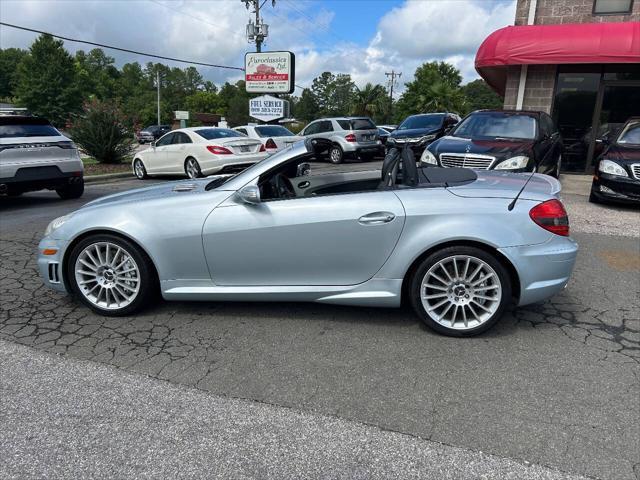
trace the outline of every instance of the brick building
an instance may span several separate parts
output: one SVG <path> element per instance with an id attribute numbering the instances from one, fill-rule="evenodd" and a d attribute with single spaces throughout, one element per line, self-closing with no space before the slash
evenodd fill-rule
<path id="1" fill-rule="evenodd" d="M 640 115 L 640 0 L 518 0 L 514 26 L 501 29 L 490 35 L 481 46 L 476 57 L 476 67 L 481 76 L 497 91 L 504 96 L 505 109 L 540 110 L 551 114 L 558 125 L 564 141 L 563 171 L 590 172 L 599 148 L 598 138 L 626 120 L 630 115 Z"/>

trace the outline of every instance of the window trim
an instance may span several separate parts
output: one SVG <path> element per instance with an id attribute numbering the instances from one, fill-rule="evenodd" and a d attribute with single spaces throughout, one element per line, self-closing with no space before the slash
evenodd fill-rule
<path id="1" fill-rule="evenodd" d="M 600 16 L 623 15 L 628 15 L 632 14 L 633 10 L 633 6 L 634 0 L 629 0 L 629 9 L 625 11 L 607 12 L 597 12 L 596 9 L 596 5 L 598 2 L 598 0 L 593 0 L 592 11 L 592 15 L 595 16 Z"/>

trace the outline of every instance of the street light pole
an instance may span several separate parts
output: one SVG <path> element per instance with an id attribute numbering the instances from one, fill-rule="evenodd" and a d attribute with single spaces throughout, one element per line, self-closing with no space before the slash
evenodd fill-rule
<path id="1" fill-rule="evenodd" d="M 263 0 L 261 5 L 260 0 L 241 0 L 245 5 L 248 11 L 252 7 L 255 14 L 255 25 L 250 19 L 246 29 L 247 38 L 250 43 L 256 42 L 256 52 L 260 53 L 262 50 L 262 45 L 265 39 L 268 35 L 268 24 L 264 23 L 260 16 L 260 10 L 261 8 L 267 0 Z M 272 6 L 275 6 L 276 0 L 271 0 Z"/>
<path id="2" fill-rule="evenodd" d="M 157 125 L 160 126 L 161 124 L 160 102 L 160 74 L 158 69 L 156 73 L 157 93 Z"/>
<path id="3" fill-rule="evenodd" d="M 392 119 L 393 99 L 393 90 L 396 83 L 396 78 L 400 78 L 403 72 L 396 72 L 393 70 L 390 72 L 385 72 L 385 75 L 390 78 L 389 82 L 390 86 L 390 94 L 389 99 L 390 103 L 389 110 L 389 121 L 393 120 Z"/>

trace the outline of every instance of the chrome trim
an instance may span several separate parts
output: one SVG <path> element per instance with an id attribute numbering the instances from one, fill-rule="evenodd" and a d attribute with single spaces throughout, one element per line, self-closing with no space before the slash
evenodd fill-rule
<path id="1" fill-rule="evenodd" d="M 630 164 L 630 169 L 634 178 L 640 180 L 640 163 Z"/>
<path id="2" fill-rule="evenodd" d="M 439 153 L 439 160 L 442 167 L 459 167 L 476 169 L 481 170 L 489 170 L 495 165 L 496 161 L 495 157 L 486 155 L 463 153 Z"/>

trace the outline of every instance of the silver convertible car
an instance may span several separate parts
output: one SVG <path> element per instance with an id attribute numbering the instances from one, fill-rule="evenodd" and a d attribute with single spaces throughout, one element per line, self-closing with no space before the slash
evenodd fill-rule
<path id="1" fill-rule="evenodd" d="M 391 150 L 383 162 L 382 170 L 313 174 L 308 162 L 320 156 L 328 147 L 322 139 L 306 139 L 235 175 L 165 183 L 96 199 L 70 214 L 51 221 L 39 246 L 39 269 L 46 285 L 61 292 L 69 292 L 100 315 L 130 315 L 157 299 L 158 292 L 167 300 L 242 301 L 307 301 L 358 306 L 399 307 L 405 301 L 428 326 L 445 335 L 468 336 L 480 333 L 494 325 L 509 304 L 524 305 L 546 299 L 566 287 L 576 259 L 577 245 L 569 236 L 568 216 L 558 198 L 560 183 L 546 174 L 515 174 L 417 166 L 412 152 Z"/>

